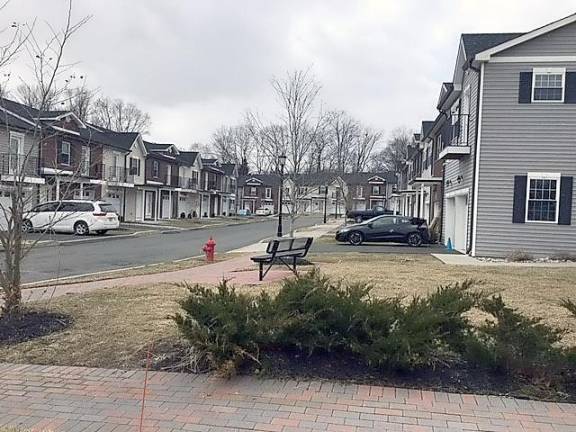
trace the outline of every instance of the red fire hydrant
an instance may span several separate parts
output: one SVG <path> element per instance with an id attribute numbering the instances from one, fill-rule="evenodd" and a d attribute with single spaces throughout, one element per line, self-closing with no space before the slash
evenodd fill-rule
<path id="1" fill-rule="evenodd" d="M 205 254 L 207 263 L 208 262 L 213 262 L 214 260 L 215 251 L 216 243 L 211 236 L 205 245 L 204 245 L 202 250 Z"/>

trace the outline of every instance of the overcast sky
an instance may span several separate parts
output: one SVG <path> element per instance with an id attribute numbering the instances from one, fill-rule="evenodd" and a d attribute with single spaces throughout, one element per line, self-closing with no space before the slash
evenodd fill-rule
<path id="1" fill-rule="evenodd" d="M 417 128 L 421 120 L 432 119 L 441 81 L 451 80 L 460 33 L 527 31 L 575 12 L 575 0 L 317 0 L 75 0 L 73 14 L 77 18 L 92 14 L 92 19 L 72 40 L 66 52 L 66 60 L 79 62 L 74 70 L 87 76 L 89 86 L 99 88 L 102 94 L 119 97 L 135 103 L 152 116 L 151 140 L 173 142 L 185 149 L 195 142 L 209 142 L 212 133 L 219 125 L 239 123 L 247 109 L 272 114 L 275 102 L 269 79 L 295 69 L 309 67 L 322 85 L 322 99 L 325 107 L 346 110 L 363 122 L 388 133 L 397 126 Z M 66 5 L 64 0 L 14 0 L 2 13 L 5 22 L 37 18 L 58 27 L 64 24 Z M 11 67 L 17 71 L 21 63 Z"/>

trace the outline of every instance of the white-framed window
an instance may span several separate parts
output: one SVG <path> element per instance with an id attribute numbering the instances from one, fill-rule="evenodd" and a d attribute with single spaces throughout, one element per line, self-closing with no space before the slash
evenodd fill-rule
<path id="1" fill-rule="evenodd" d="M 23 164 L 26 158 L 24 150 L 24 134 L 16 132 L 10 131 L 9 136 L 9 173 L 12 174 L 16 173 L 21 170 Z"/>
<path id="2" fill-rule="evenodd" d="M 561 173 L 528 173 L 527 180 L 526 218 L 526 222 L 558 223 L 559 196 Z"/>
<path id="3" fill-rule="evenodd" d="M 152 174 L 154 178 L 158 178 L 159 176 L 159 162 L 155 160 L 152 163 Z"/>
<path id="4" fill-rule="evenodd" d="M 265 198 L 267 199 L 271 199 L 272 195 L 272 189 L 267 187 L 266 189 L 265 187 Z"/>
<path id="5" fill-rule="evenodd" d="M 357 192 L 356 196 L 359 197 L 363 197 L 364 195 L 364 191 L 363 186 L 357 186 Z"/>
<path id="6" fill-rule="evenodd" d="M 372 188 L 372 195 L 380 195 L 380 186 L 378 185 L 373 185 Z"/>
<path id="7" fill-rule="evenodd" d="M 532 95 L 532 102 L 564 102 L 565 84 L 565 68 L 533 68 Z"/>
<path id="8" fill-rule="evenodd" d="M 250 187 L 250 196 L 256 196 L 257 194 L 257 188 L 255 187 Z"/>
<path id="9" fill-rule="evenodd" d="M 71 147 L 70 143 L 62 140 L 61 145 L 59 157 L 59 162 L 62 164 L 66 165 L 70 165 L 70 161 Z"/>

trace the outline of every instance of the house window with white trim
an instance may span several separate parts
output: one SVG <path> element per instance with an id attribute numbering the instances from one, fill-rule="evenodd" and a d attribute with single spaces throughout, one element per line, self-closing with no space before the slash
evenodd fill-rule
<path id="1" fill-rule="evenodd" d="M 560 182 L 560 174 L 529 174 L 528 178 L 526 216 L 526 222 L 543 222 L 558 223 L 559 190 Z"/>
<path id="2" fill-rule="evenodd" d="M 265 198 L 267 199 L 271 199 L 272 195 L 272 191 L 271 188 L 266 188 L 265 191 Z"/>
<path id="3" fill-rule="evenodd" d="M 372 188 L 372 195 L 380 195 L 380 186 L 378 185 L 373 185 Z"/>
<path id="4" fill-rule="evenodd" d="M 363 197 L 364 195 L 364 191 L 363 186 L 357 186 L 357 192 L 356 196 L 359 197 Z"/>
<path id="5" fill-rule="evenodd" d="M 565 74 L 565 68 L 533 68 L 532 102 L 564 102 Z"/>
<path id="6" fill-rule="evenodd" d="M 158 178 L 159 176 L 159 162 L 155 160 L 152 163 L 152 174 L 154 178 Z"/>
<path id="7" fill-rule="evenodd" d="M 250 195 L 252 196 L 256 196 L 257 194 L 257 188 L 255 187 L 250 187 Z"/>

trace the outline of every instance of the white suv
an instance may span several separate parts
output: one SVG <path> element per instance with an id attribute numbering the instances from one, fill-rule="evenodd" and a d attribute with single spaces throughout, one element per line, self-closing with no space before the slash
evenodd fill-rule
<path id="1" fill-rule="evenodd" d="M 69 232 L 78 235 L 87 235 L 90 233 L 95 233 L 99 235 L 103 235 L 109 230 L 119 229 L 119 221 L 116 211 L 112 205 L 108 203 L 100 201 L 66 200 L 49 202 L 38 205 L 28 212 L 23 215 L 23 231 L 28 232 L 39 230 L 49 230 L 57 232 Z"/>

